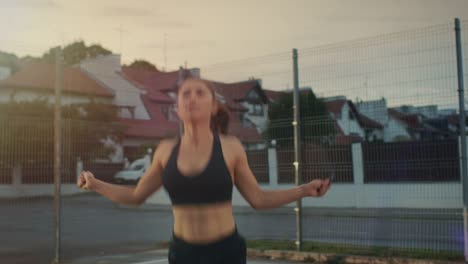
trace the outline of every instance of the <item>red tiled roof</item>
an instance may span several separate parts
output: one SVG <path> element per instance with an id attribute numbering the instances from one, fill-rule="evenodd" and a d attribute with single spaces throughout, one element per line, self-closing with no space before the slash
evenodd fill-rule
<path id="1" fill-rule="evenodd" d="M 376 121 L 360 113 L 358 113 L 358 117 L 357 117 L 359 122 L 362 127 L 371 128 L 383 129 L 383 125 Z"/>
<path id="2" fill-rule="evenodd" d="M 145 120 L 131 119 L 121 118 L 120 122 L 128 127 L 126 131 L 125 130 L 125 135 L 129 137 L 150 138 L 158 139 L 170 137 L 174 136 L 178 134 L 178 128 L 173 126 L 164 126 L 152 120 Z"/>
<path id="3" fill-rule="evenodd" d="M 276 101 L 280 99 L 280 98 L 286 94 L 285 92 L 281 91 L 265 90 L 264 91 L 266 95 L 270 100 L 271 101 Z"/>
<path id="4" fill-rule="evenodd" d="M 344 99 L 338 99 L 340 100 L 326 101 L 325 102 L 326 106 L 328 111 L 332 113 L 336 116 L 339 116 L 341 113 L 342 108 L 345 104 L 348 101 Z"/>
<path id="5" fill-rule="evenodd" d="M 159 91 L 155 91 L 151 90 L 153 91 L 148 91 L 148 93 L 146 95 L 148 98 L 155 102 L 157 102 L 165 104 L 174 104 L 175 102 L 176 101 L 165 94 Z"/>
<path id="6" fill-rule="evenodd" d="M 151 120 L 132 119 L 128 119 L 122 118 L 121 121 L 124 124 L 130 127 L 125 131 L 125 135 L 131 137 L 156 138 L 161 138 L 170 137 L 178 134 L 178 122 L 172 121 L 167 120 L 163 114 L 161 108 L 167 106 L 167 104 L 161 104 L 155 101 L 149 94 L 141 95 L 142 101 L 150 116 Z"/>
<path id="7" fill-rule="evenodd" d="M 414 128 L 420 128 L 423 126 L 422 125 L 419 121 L 419 116 L 416 114 L 408 114 L 402 113 L 394 109 L 388 109 L 388 113 L 395 118 L 403 122 L 409 126 L 407 127 Z"/>
<path id="8" fill-rule="evenodd" d="M 128 136 L 158 138 L 159 137 L 164 137 L 168 135 L 176 135 L 178 132 L 178 123 L 166 120 L 161 110 L 161 103 L 172 104 L 176 102 L 163 92 L 172 90 L 176 88 L 179 77 L 179 72 L 166 72 L 152 71 L 127 67 L 122 67 L 122 75 L 142 89 L 146 90 L 148 94 L 142 95 L 143 102 L 150 115 L 152 120 L 140 120 L 133 122 L 135 120 L 124 120 L 125 123 L 132 126 L 126 133 Z M 263 140 L 255 128 L 243 128 L 240 122 L 238 112 L 247 111 L 247 109 L 235 101 L 231 97 L 239 86 L 242 90 L 253 89 L 250 83 L 240 83 L 240 87 L 237 83 L 229 84 L 225 84 L 213 82 L 217 93 L 224 97 L 226 106 L 230 109 L 230 115 L 229 134 L 237 136 L 241 140 L 247 142 L 258 142 Z M 189 76 L 189 71 L 185 69 L 184 75 Z"/>
<path id="9" fill-rule="evenodd" d="M 165 72 L 160 71 L 148 70 L 137 68 L 130 67 L 126 66 L 127 67 L 122 67 L 122 73 L 127 77 L 137 82 L 143 86 L 147 90 L 151 90 L 155 89 L 160 91 L 167 90 L 171 90 L 177 88 L 177 83 L 179 79 L 179 71 Z M 183 76 L 190 76 L 191 74 L 189 70 L 183 69 Z"/>
<path id="10" fill-rule="evenodd" d="M 152 100 L 146 95 L 142 95 L 141 98 L 145 107 L 150 115 L 151 119 L 158 124 L 162 125 L 163 126 L 172 126 L 176 127 L 177 126 L 177 122 L 167 120 L 166 118 L 161 111 L 162 107 L 169 107 L 169 105 L 161 104 L 157 103 Z"/>
<path id="11" fill-rule="evenodd" d="M 122 73 L 129 78 L 137 82 L 142 85 L 146 89 L 155 89 L 160 90 L 169 88 L 176 84 L 178 79 L 178 71 L 170 72 L 164 72 L 147 70 L 143 69 L 124 66 L 122 69 Z"/>
<path id="12" fill-rule="evenodd" d="M 177 83 L 179 78 L 179 71 L 167 72 L 162 72 L 129 67 L 122 67 L 122 75 L 141 89 L 146 90 L 150 98 L 156 102 L 163 103 L 175 103 L 174 99 L 165 94 L 165 91 L 173 90 L 177 87 Z M 188 70 L 184 70 L 184 75 L 190 75 L 190 72 Z"/>
<path id="13" fill-rule="evenodd" d="M 55 90 L 56 68 L 54 64 L 50 64 L 37 62 L 31 62 L 24 65 L 17 73 L 6 79 L 0 81 L 0 87 L 25 89 L 40 90 Z M 63 73 L 63 81 L 62 92 L 67 93 L 93 95 L 104 97 L 112 97 L 114 96 L 113 92 L 90 77 L 78 68 L 64 66 Z"/>
<path id="14" fill-rule="evenodd" d="M 248 81 L 232 83 L 224 83 L 213 81 L 211 81 L 215 87 L 217 92 L 225 97 L 232 99 L 234 101 L 240 101 L 244 100 L 248 92 L 249 92 L 257 86 L 259 85 L 258 81 L 256 80 L 248 80 Z"/>
<path id="15" fill-rule="evenodd" d="M 215 87 L 216 93 L 220 94 L 226 101 L 226 105 L 230 109 L 234 111 L 245 111 L 249 110 L 237 102 L 243 100 L 248 92 L 258 85 L 258 81 L 252 80 L 250 81 L 234 83 L 223 83 L 214 81 L 210 81 L 213 85 Z"/>

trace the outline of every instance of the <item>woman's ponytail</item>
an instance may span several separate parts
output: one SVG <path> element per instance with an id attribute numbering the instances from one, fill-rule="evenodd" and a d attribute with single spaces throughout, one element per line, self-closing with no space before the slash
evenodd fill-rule
<path id="1" fill-rule="evenodd" d="M 229 123 L 230 117 L 228 109 L 224 105 L 219 102 L 218 103 L 218 109 L 216 113 L 211 117 L 210 124 L 211 130 L 216 133 L 224 134 L 224 135 L 228 133 Z"/>

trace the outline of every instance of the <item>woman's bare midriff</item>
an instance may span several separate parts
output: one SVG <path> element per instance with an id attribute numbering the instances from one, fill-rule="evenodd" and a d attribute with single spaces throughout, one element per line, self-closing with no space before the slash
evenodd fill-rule
<path id="1" fill-rule="evenodd" d="M 206 244 L 220 240 L 228 236 L 234 232 L 235 228 L 235 223 L 233 215 L 231 201 L 221 203 L 202 205 L 181 205 L 173 206 L 174 226 L 174 232 L 177 237 L 191 243 L 202 244 Z"/>

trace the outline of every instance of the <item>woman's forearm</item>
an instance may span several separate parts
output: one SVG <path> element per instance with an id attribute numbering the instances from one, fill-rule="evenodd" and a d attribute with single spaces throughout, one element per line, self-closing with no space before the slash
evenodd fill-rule
<path id="1" fill-rule="evenodd" d="M 293 188 L 281 190 L 262 190 L 261 199 L 259 199 L 259 204 L 255 205 L 255 209 L 269 209 L 279 207 L 284 205 L 298 200 L 304 197 L 305 193 L 303 186 L 298 186 Z"/>
<path id="2" fill-rule="evenodd" d="M 140 205 L 143 201 L 136 196 L 134 191 L 136 187 L 122 186 L 108 183 L 100 180 L 94 179 L 92 186 L 92 190 L 102 195 L 116 203 L 130 205 Z"/>

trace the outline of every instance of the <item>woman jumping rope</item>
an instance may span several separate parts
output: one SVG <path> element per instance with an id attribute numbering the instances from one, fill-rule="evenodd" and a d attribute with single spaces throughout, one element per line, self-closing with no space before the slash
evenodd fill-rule
<path id="1" fill-rule="evenodd" d="M 281 190 L 261 190 L 249 166 L 245 151 L 241 143 L 236 137 L 226 135 L 229 118 L 226 108 L 216 100 L 215 89 L 209 81 L 196 78 L 188 78 L 179 85 L 177 97 L 177 112 L 183 124 L 184 131 L 180 139 L 172 139 L 162 140 L 155 151 L 152 164 L 135 187 L 115 185 L 98 180 L 90 171 L 82 172 L 77 183 L 80 188 L 96 192 L 117 203 L 135 205 L 140 205 L 163 185 L 171 199 L 174 221 L 171 241 L 169 247 L 168 259 L 170 264 L 192 264 L 196 263 L 211 264 L 246 264 L 246 247 L 245 240 L 238 232 L 232 211 L 232 190 L 234 185 L 253 208 L 258 210 L 279 207 L 305 197 L 319 197 L 324 195 L 330 187 L 330 180 L 317 179 L 293 188 Z"/>

